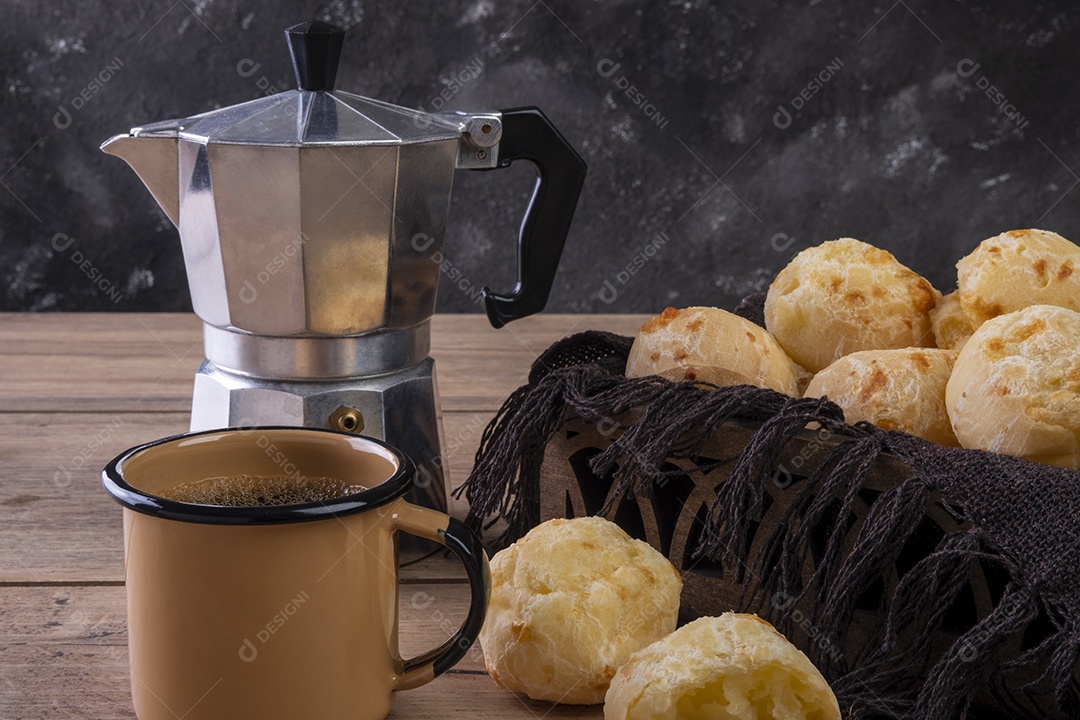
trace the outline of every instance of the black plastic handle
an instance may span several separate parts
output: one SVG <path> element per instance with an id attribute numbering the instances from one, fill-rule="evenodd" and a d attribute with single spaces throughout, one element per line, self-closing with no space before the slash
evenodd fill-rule
<path id="1" fill-rule="evenodd" d="M 458 632 L 447 641 L 447 649 L 437 655 L 432 664 L 434 676 L 439 676 L 463 658 L 477 638 L 483 625 L 491 592 L 491 582 L 487 556 L 478 536 L 459 520 L 452 518 L 440 539 L 459 559 L 465 567 L 470 587 L 470 606 L 466 619 Z"/>
<path id="2" fill-rule="evenodd" d="M 501 328 L 509 322 L 540 312 L 546 305 L 587 171 L 587 164 L 541 111 L 536 106 L 502 110 L 502 137 L 499 144 L 498 168 L 505 168 L 516 160 L 526 160 L 535 167 L 537 174 L 535 189 L 522 223 L 518 241 L 518 270 L 516 287 L 508 294 L 495 293 L 488 287 L 481 288 L 488 318 L 494 327 Z"/>
<path id="3" fill-rule="evenodd" d="M 401 501 L 398 511 L 407 511 L 397 516 L 398 529 L 439 542 L 453 552 L 463 564 L 468 578 L 471 594 L 468 614 L 458 632 L 437 647 L 415 658 L 403 661 L 395 681 L 396 689 L 401 690 L 417 687 L 442 674 L 463 658 L 476 640 L 483 625 L 491 592 L 491 581 L 488 559 L 479 537 L 463 523 L 440 512 Z"/>

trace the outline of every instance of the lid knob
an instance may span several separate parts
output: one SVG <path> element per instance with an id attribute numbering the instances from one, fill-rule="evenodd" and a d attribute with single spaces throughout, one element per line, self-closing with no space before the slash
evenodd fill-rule
<path id="1" fill-rule="evenodd" d="M 320 21 L 300 23 L 285 30 L 299 89 L 313 91 L 329 91 L 333 90 L 345 32 L 342 28 Z"/>

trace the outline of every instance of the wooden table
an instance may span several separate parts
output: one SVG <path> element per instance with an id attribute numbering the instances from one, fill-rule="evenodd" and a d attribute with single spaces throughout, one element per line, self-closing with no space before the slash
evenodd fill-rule
<path id="1" fill-rule="evenodd" d="M 29 720 L 33 718 L 134 718 L 129 692 L 120 509 L 99 486 L 100 467 L 129 446 L 187 430 L 194 375 L 202 359 L 201 322 L 189 314 L 0 314 L 0 720 Z M 540 315 L 496 331 L 479 315 L 441 315 L 433 319 L 433 348 L 442 402 L 450 487 L 457 487 L 468 474 L 483 429 L 508 393 L 522 384 L 536 355 L 562 336 L 591 328 L 633 335 L 644 317 L 621 315 Z M 496 687 L 486 673 L 478 647 L 462 663 L 427 686 L 398 694 L 392 718 L 600 718 L 602 710 L 532 702 Z M 461 571 L 450 558 L 435 557 L 403 569 L 401 599 L 402 652 L 408 656 L 432 647 L 453 631 L 464 616 L 468 595 Z M 464 505 L 452 501 L 451 513 L 463 517 Z"/>

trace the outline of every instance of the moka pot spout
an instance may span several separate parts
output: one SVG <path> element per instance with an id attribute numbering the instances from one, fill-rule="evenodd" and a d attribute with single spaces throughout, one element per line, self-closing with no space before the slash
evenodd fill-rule
<path id="1" fill-rule="evenodd" d="M 175 128 L 152 131 L 149 127 L 133 128 L 127 133 L 116 135 L 101 144 L 101 151 L 121 158 L 134 170 L 173 224 L 179 226 L 179 195 L 178 136 Z"/>

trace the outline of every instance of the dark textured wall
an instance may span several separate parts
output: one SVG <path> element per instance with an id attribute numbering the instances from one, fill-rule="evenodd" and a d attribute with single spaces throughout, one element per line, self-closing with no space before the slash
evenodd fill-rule
<path id="1" fill-rule="evenodd" d="M 1034 3 L 822 0 L 808 3 L 509 0 L 258 2 L 251 0 L 177 0 L 53 2 L 17 0 L 0 9 L 3 129 L 0 150 L 0 310 L 181 310 L 190 308 L 177 233 L 124 163 L 97 151 L 102 140 L 135 124 L 190 115 L 293 86 L 281 30 L 313 16 L 351 28 L 338 78 L 342 89 L 414 107 L 481 110 L 528 104 L 540 105 L 587 159 L 591 169 L 548 309 L 566 311 L 657 311 L 666 305 L 733 304 L 737 297 L 763 287 L 796 251 L 845 234 L 885 247 L 944 290 L 953 285 L 955 260 L 987 236 L 1016 227 L 1044 227 L 1080 239 L 1077 68 L 1080 63 L 1080 13 L 1074 0 Z M 526 167 L 498 173 L 458 173 L 445 255 L 468 283 L 506 288 L 514 274 L 516 228 L 532 183 Z M 466 292 L 443 280 L 438 304 L 442 310 L 478 311 Z"/>

